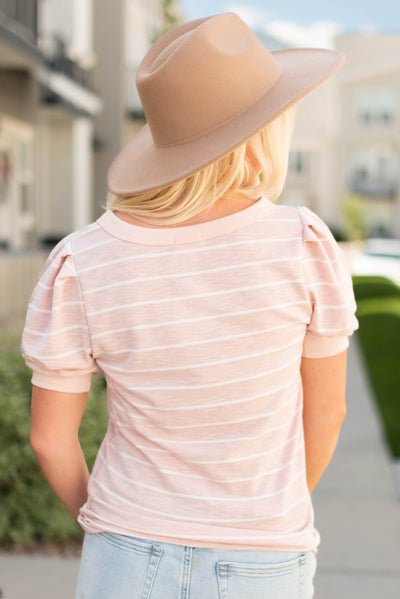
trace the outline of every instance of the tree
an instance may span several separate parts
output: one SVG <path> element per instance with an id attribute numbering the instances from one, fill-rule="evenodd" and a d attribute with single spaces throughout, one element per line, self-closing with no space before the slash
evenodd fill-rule
<path id="1" fill-rule="evenodd" d="M 344 221 L 344 231 L 348 241 L 361 241 L 365 239 L 366 233 L 366 207 L 360 195 L 352 192 L 349 192 L 345 197 L 342 205 Z"/>
<path id="2" fill-rule="evenodd" d="M 178 0 L 161 0 L 161 26 L 154 31 L 151 41 L 152 45 L 165 33 L 175 26 L 184 22 L 184 18 L 181 12 Z"/>

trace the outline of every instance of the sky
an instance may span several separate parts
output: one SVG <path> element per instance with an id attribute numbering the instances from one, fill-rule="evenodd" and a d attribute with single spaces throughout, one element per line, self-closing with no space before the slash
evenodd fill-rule
<path id="1" fill-rule="evenodd" d="M 231 2 L 227 0 L 180 0 L 181 11 L 187 21 L 223 12 L 231 11 L 237 13 L 250 27 L 260 29 L 286 42 L 306 46 L 314 46 L 329 47 L 333 45 L 332 39 L 334 35 L 342 33 L 363 33 L 374 32 L 400 35 L 400 0 L 334 0 L 329 1 L 303 0 L 277 0 L 270 2 L 263 0 L 249 0 L 245 2 Z"/>

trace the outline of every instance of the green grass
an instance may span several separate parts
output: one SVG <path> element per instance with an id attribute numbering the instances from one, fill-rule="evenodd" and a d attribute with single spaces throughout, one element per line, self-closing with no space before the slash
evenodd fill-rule
<path id="1" fill-rule="evenodd" d="M 388 445 L 393 457 L 400 457 L 400 287 L 388 279 L 381 277 L 366 277 L 358 276 L 353 278 L 354 290 L 357 303 L 357 317 L 360 324 L 358 334 L 365 363 L 380 413 Z"/>

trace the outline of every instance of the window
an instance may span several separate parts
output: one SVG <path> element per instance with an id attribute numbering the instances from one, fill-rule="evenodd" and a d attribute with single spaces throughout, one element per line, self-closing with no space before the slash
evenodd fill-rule
<path id="1" fill-rule="evenodd" d="M 295 175 L 300 175 L 304 173 L 307 169 L 307 157 L 305 152 L 301 151 L 292 151 L 289 155 L 289 159 L 288 170 Z"/>
<path id="2" fill-rule="evenodd" d="M 355 150 L 351 157 L 350 188 L 354 191 L 366 196 L 370 196 L 386 198 L 393 198 L 397 193 L 398 180 L 397 171 L 397 156 L 394 150 L 381 148 L 377 149 L 373 148 Z"/>
<path id="3" fill-rule="evenodd" d="M 374 124 L 388 125 L 394 120 L 395 114 L 395 98 L 393 93 L 389 91 L 378 89 L 380 90 L 365 90 L 360 93 L 358 99 L 358 114 L 361 121 L 367 125 Z"/>

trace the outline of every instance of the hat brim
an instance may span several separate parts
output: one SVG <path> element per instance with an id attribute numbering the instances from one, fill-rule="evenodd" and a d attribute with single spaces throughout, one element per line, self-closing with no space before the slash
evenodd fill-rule
<path id="1" fill-rule="evenodd" d="M 190 175 L 203 168 L 242 144 L 265 125 L 340 69 L 345 61 L 345 56 L 340 50 L 306 48 L 298 48 L 273 51 L 271 53 L 280 66 L 282 74 L 279 80 L 269 92 L 247 110 L 206 134 L 184 143 L 167 147 L 155 147 L 148 123 L 129 140 L 114 159 L 108 171 L 107 180 L 108 189 L 115 195 L 127 196 L 163 187 Z"/>

